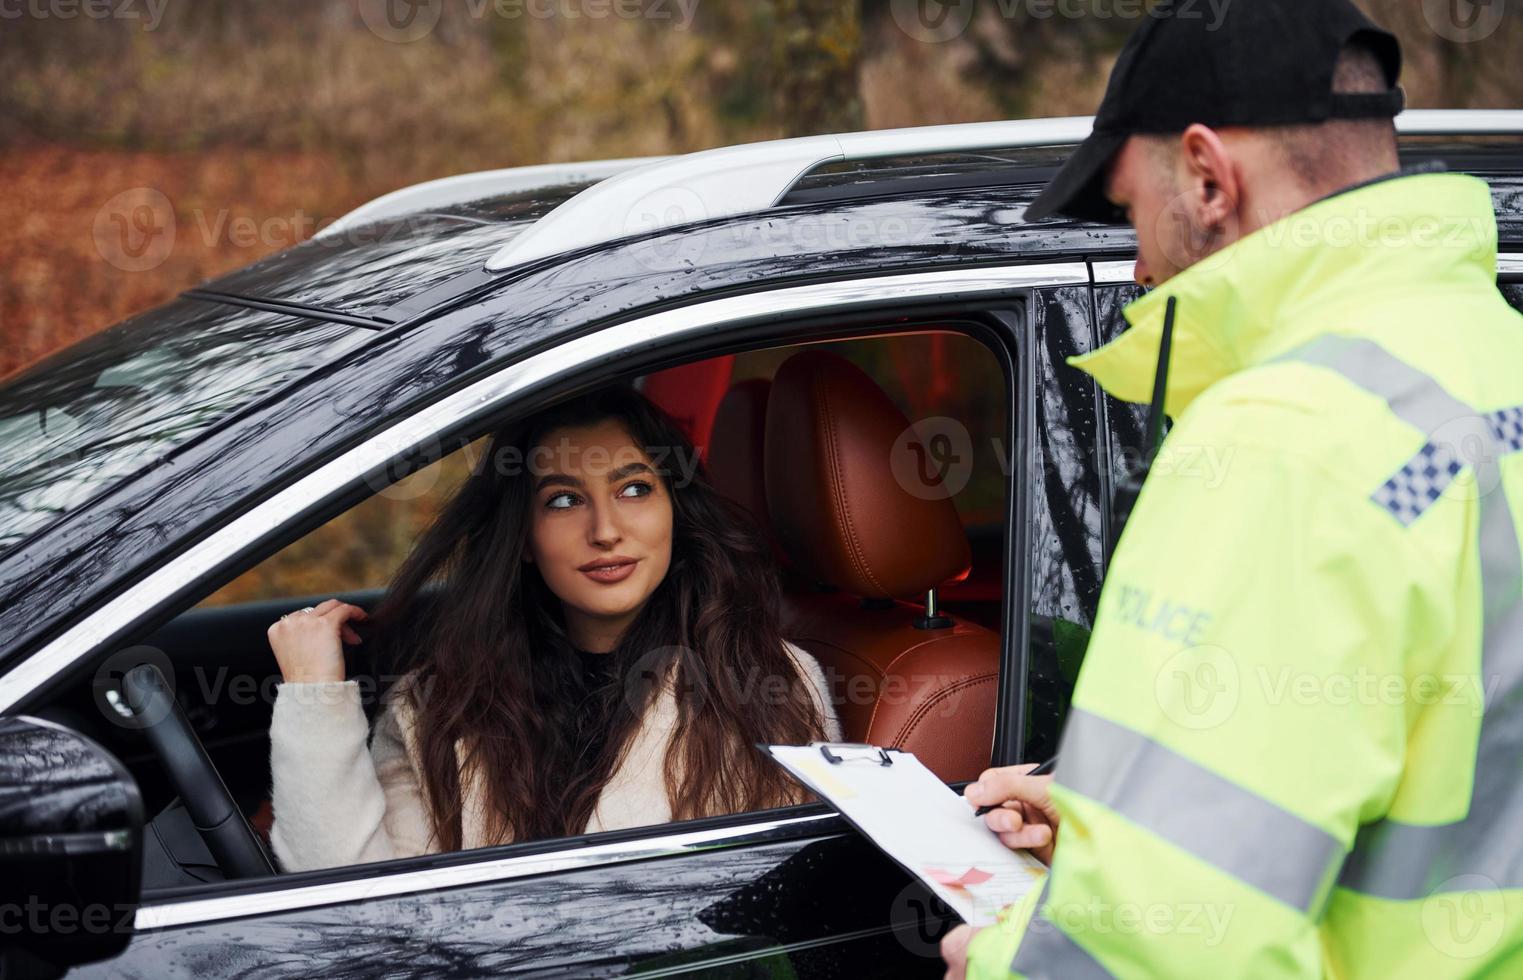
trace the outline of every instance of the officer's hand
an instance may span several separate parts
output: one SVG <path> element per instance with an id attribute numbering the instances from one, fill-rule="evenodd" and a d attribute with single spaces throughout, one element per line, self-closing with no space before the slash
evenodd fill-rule
<path id="1" fill-rule="evenodd" d="M 944 980 L 965 980 L 967 964 L 967 948 L 973 935 L 978 931 L 965 924 L 958 926 L 946 934 L 941 941 L 941 954 L 948 967 L 944 975 Z"/>
<path id="2" fill-rule="evenodd" d="M 997 833 L 1001 841 L 1012 849 L 1027 849 L 1044 864 L 1050 865 L 1060 817 L 1051 801 L 1048 790 L 1053 776 L 1028 776 L 1035 764 L 1023 764 L 1016 766 L 988 769 L 982 773 L 977 781 L 965 787 L 963 793 L 970 806 L 997 805 L 1001 807 L 984 815 L 988 827 Z"/>

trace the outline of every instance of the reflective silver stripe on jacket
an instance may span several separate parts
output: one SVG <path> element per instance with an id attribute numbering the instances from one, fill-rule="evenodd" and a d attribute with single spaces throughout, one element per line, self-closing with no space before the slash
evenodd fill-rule
<path id="1" fill-rule="evenodd" d="M 1473 789 L 1466 818 L 1448 825 L 1414 825 L 1387 818 L 1361 828 L 1338 884 L 1358 892 L 1395 900 L 1426 898 L 1458 875 L 1479 875 L 1503 888 L 1523 888 L 1523 551 L 1501 479 L 1500 457 L 1523 448 L 1523 407 L 1483 414 L 1452 397 L 1435 380 L 1368 340 L 1327 336 L 1277 359 L 1326 367 L 1386 401 L 1393 413 L 1428 435 L 1428 445 L 1459 456 L 1459 462 L 1474 467 L 1477 490 L 1482 493 L 1478 530 L 1484 613 L 1481 673 L 1486 698 L 1474 764 Z M 1408 525 L 1426 509 L 1425 505 L 1405 520 L 1406 510 L 1393 512 Z M 1462 766 L 1470 760 L 1455 758 L 1453 764 Z"/>
<path id="2" fill-rule="evenodd" d="M 1112 976 L 1090 953 L 1080 946 L 1053 921 L 1042 918 L 1042 908 L 1046 901 L 1051 878 L 1050 874 L 1045 879 L 1032 916 L 1010 965 L 1011 972 L 1037 980 L 1109 980 Z"/>
<path id="3" fill-rule="evenodd" d="M 1102 805 L 1145 830 L 1311 917 L 1318 917 L 1346 851 L 1340 841 L 1328 832 L 1144 735 L 1082 709 L 1071 709 L 1058 752 L 1062 763 L 1055 777 L 1056 782 Z M 1272 835 L 1276 845 L 1266 848 L 1264 834 Z"/>

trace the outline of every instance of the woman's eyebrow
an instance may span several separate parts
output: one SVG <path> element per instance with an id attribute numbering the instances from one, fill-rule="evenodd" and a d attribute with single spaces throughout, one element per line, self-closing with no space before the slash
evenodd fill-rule
<path id="1" fill-rule="evenodd" d="M 619 467 L 611 471 L 608 475 L 608 482 L 614 482 L 634 473 L 638 472 L 655 473 L 647 464 L 637 461 Z"/>
<path id="2" fill-rule="evenodd" d="M 540 478 L 535 487 L 536 492 L 550 485 L 564 485 L 580 488 L 584 485 L 580 478 L 560 473 L 550 473 Z"/>
<path id="3" fill-rule="evenodd" d="M 535 488 L 536 492 L 550 485 L 564 485 L 580 488 L 584 487 L 584 482 L 577 477 L 566 474 L 556 472 L 544 475 L 536 484 Z M 615 482 L 627 476 L 637 472 L 655 473 L 650 466 L 639 460 L 619 467 L 609 472 L 607 476 L 607 482 Z"/>

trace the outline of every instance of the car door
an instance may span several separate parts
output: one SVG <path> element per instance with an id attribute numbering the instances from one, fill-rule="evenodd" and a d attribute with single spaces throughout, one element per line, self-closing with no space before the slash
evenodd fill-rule
<path id="1" fill-rule="evenodd" d="M 815 806 L 519 845 L 155 894 L 137 911 L 133 941 L 114 961 L 81 968 L 78 975 L 163 977 L 245 974 L 431 975 L 446 972 L 547 976 L 651 975 L 818 976 L 940 976 L 936 941 L 956 919 L 916 882 L 824 808 Z M 22 676 L 0 679 L 0 710 L 8 710 L 55 672 L 90 660 L 92 639 L 150 617 L 156 601 L 193 571 L 229 565 L 271 536 L 286 536 L 401 452 L 558 386 L 587 383 L 638 361 L 675 357 L 721 333 L 804 319 L 952 304 L 1025 310 L 1033 287 L 1062 286 L 1036 336 L 1052 340 L 1050 353 L 1022 360 L 1043 381 L 1040 387 L 1018 378 L 1013 417 L 1033 420 L 1037 391 L 1055 393 L 1047 418 L 1083 405 L 1062 394 L 1057 356 L 1093 336 L 1087 312 L 1088 269 L 1079 263 L 942 271 L 802 286 L 733 296 L 649 315 L 579 337 L 449 395 L 304 476 L 135 585 L 99 612 L 34 655 Z M 1032 526 L 1024 471 L 1012 465 L 1007 571 L 1025 564 Z M 1084 496 L 1079 523 L 1094 537 L 1097 484 L 1069 459 L 1050 498 Z M 1021 742 L 1013 716 L 1000 718 L 994 760 L 1012 762 Z M 1003 676 L 1017 676 L 1027 629 L 1007 628 Z M 1025 314 L 1004 319 L 1012 348 L 1024 350 L 1032 339 Z M 1072 456 L 1072 435 L 1047 442 L 1046 455 Z M 1013 433 L 1010 445 L 1032 453 L 1037 443 Z M 1016 687 L 1005 700 L 1023 701 Z"/>

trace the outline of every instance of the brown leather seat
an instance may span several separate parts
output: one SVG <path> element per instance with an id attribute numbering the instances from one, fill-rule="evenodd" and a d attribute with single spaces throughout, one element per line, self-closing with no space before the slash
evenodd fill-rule
<path id="1" fill-rule="evenodd" d="M 764 477 L 772 529 L 798 570 L 833 590 L 787 595 L 787 635 L 818 658 L 831 680 L 846 739 L 909 750 L 946 782 L 974 778 L 990 764 L 1001 641 L 995 632 L 949 615 L 927 629 L 923 602 L 927 591 L 966 574 L 972 561 L 967 538 L 950 496 L 912 491 L 894 475 L 894 452 L 905 453 L 910 423 L 869 376 L 837 354 L 811 349 L 792 356 L 775 374 L 767 404 Z"/>
<path id="2" fill-rule="evenodd" d="M 711 481 L 720 493 L 748 510 L 755 519 L 757 526 L 772 543 L 779 560 L 784 557 L 772 531 L 763 476 L 766 411 L 771 382 L 761 377 L 738 382 L 730 387 L 721 400 L 714 415 L 706 464 Z"/>

